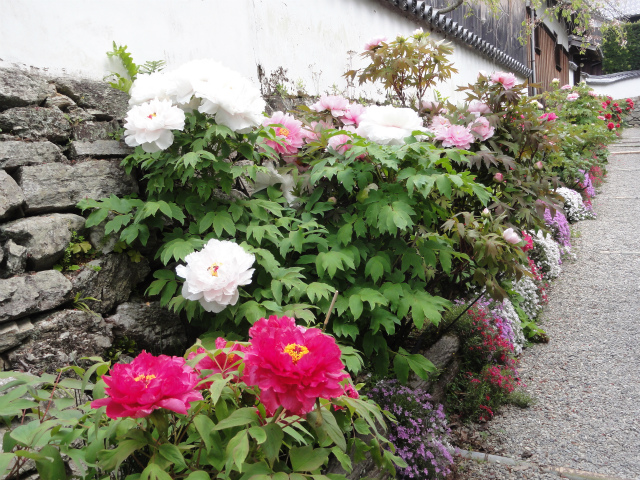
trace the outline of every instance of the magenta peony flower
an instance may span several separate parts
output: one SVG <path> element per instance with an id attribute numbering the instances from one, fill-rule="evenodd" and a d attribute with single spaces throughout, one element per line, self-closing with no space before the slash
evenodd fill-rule
<path id="1" fill-rule="evenodd" d="M 473 113 L 477 116 L 484 114 L 492 113 L 490 107 L 486 104 L 482 102 L 476 100 L 471 102 L 468 107 L 468 112 Z"/>
<path id="2" fill-rule="evenodd" d="M 442 141 L 442 147 L 453 147 L 465 149 L 470 148 L 471 143 L 475 142 L 475 138 L 471 133 L 469 128 L 459 125 L 452 125 L 446 129 L 442 129 L 440 133 L 436 135 L 435 139 Z"/>
<path id="3" fill-rule="evenodd" d="M 567 95 L 567 100 L 570 101 L 574 101 L 580 97 L 579 93 L 571 93 Z"/>
<path id="4" fill-rule="evenodd" d="M 553 121 L 557 119 L 559 117 L 553 112 L 548 112 L 550 113 L 546 113 L 538 117 L 539 119 L 549 121 Z"/>
<path id="5" fill-rule="evenodd" d="M 354 125 L 356 128 L 359 124 L 360 116 L 363 115 L 366 109 L 363 105 L 355 103 L 349 105 L 345 114 L 339 119 L 346 125 Z"/>
<path id="6" fill-rule="evenodd" d="M 146 417 L 158 408 L 164 408 L 180 414 L 187 414 L 191 403 L 202 399 L 202 395 L 196 391 L 196 386 L 200 379 L 196 371 L 187 365 L 184 358 L 161 355 L 157 357 L 143 351 L 129 364 L 115 364 L 111 369 L 108 375 L 102 377 L 107 386 L 105 390 L 108 397 L 91 402 L 92 409 L 106 406 L 106 415 L 112 419 L 123 417 L 139 418 Z"/>
<path id="7" fill-rule="evenodd" d="M 471 126 L 471 131 L 479 135 L 480 135 L 482 141 L 486 140 L 494 135 L 495 127 L 491 126 L 488 120 L 483 117 L 479 117 Z"/>
<path id="8" fill-rule="evenodd" d="M 334 339 L 317 328 L 308 328 L 297 326 L 292 318 L 271 316 L 267 319 L 263 318 L 255 323 L 249 331 L 252 346 L 246 351 L 243 379 L 247 385 L 254 385 L 259 387 L 261 391 L 260 399 L 270 416 L 282 405 L 290 414 L 303 415 L 311 411 L 317 398 L 335 398 L 345 394 L 340 382 L 349 376 L 343 371 L 344 366 L 341 360 L 341 352 Z"/>
<path id="9" fill-rule="evenodd" d="M 364 47 L 364 51 L 372 50 L 375 48 L 380 47 L 383 43 L 387 43 L 388 41 L 387 37 L 375 37 L 367 42 Z"/>
<path id="10" fill-rule="evenodd" d="M 292 155 L 297 153 L 298 149 L 302 147 L 303 141 L 302 123 L 290 115 L 279 111 L 273 113 L 272 117 L 268 118 L 263 121 L 263 126 L 267 127 L 273 125 L 278 138 L 284 142 L 283 145 L 271 140 L 266 140 L 265 143 L 274 149 L 279 153 L 284 155 L 288 154 Z M 281 127 L 275 126 L 280 123 Z"/>
<path id="11" fill-rule="evenodd" d="M 334 117 L 341 117 L 345 115 L 349 108 L 349 101 L 344 97 L 337 95 L 322 95 L 318 101 L 309 107 L 312 111 L 321 112 L 328 109 Z"/>
<path id="12" fill-rule="evenodd" d="M 516 244 L 520 242 L 521 240 L 519 236 L 514 232 L 513 228 L 507 228 L 503 233 L 503 239 L 508 243 L 512 244 Z"/>
<path id="13" fill-rule="evenodd" d="M 244 352 L 247 348 L 237 343 L 233 343 L 228 354 L 220 353 L 214 357 L 206 356 L 199 361 L 194 368 L 200 376 L 204 370 L 210 371 L 210 374 L 203 378 L 208 378 L 217 373 L 222 373 L 223 377 L 229 376 L 238 371 L 239 364 L 241 357 L 230 352 L 237 351 Z M 223 337 L 218 337 L 215 342 L 216 349 L 223 349 L 227 347 L 227 342 Z M 206 352 L 205 348 L 199 347 L 196 352 L 190 352 L 187 359 L 192 359 L 201 354 Z M 208 382 L 196 387 L 200 389 L 208 388 L 212 382 Z"/>
<path id="14" fill-rule="evenodd" d="M 494 83 L 501 83 L 506 90 L 511 89 L 516 83 L 516 78 L 513 73 L 499 72 L 495 72 L 491 77 L 491 81 Z"/>

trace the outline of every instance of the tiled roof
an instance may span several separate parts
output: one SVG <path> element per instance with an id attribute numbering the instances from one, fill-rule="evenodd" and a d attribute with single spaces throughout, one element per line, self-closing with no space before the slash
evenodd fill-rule
<path id="1" fill-rule="evenodd" d="M 629 71 L 621 72 L 605 75 L 599 75 L 599 76 L 584 74 L 582 75 L 589 86 L 590 85 L 602 85 L 614 83 L 625 79 L 640 77 L 640 70 L 635 70 L 633 71 Z"/>
<path id="2" fill-rule="evenodd" d="M 424 0 L 386 0 L 386 2 L 411 15 L 416 18 L 419 22 L 424 22 L 430 27 L 437 31 L 451 36 L 456 40 L 470 46 L 496 61 L 498 63 L 528 78 L 532 73 L 530 68 L 508 55 L 500 49 L 480 37 L 461 25 L 454 21 L 445 14 L 441 14 Z"/>

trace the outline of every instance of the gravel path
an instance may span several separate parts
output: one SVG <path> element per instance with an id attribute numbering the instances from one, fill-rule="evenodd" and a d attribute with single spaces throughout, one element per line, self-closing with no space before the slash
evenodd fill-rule
<path id="1" fill-rule="evenodd" d="M 558 475 L 538 470 L 537 465 L 564 467 L 625 479 L 640 479 L 640 274 L 640 237 L 638 226 L 640 219 L 640 153 L 610 155 L 607 181 L 593 203 L 598 219 L 580 222 L 572 227 L 577 237 L 573 242 L 577 261 L 563 265 L 563 275 L 552 285 L 549 295 L 550 301 L 543 312 L 541 324 L 551 338 L 551 342 L 526 349 L 521 358 L 521 374 L 527 390 L 538 402 L 527 410 L 507 406 L 490 424 L 487 442 L 497 455 L 518 459 L 531 455 L 526 461 L 535 464 L 528 468 L 514 470 L 508 466 L 468 461 L 462 465 L 467 479 L 557 479 Z M 626 129 L 621 140 L 611 147 L 612 152 L 640 151 L 640 129 Z"/>

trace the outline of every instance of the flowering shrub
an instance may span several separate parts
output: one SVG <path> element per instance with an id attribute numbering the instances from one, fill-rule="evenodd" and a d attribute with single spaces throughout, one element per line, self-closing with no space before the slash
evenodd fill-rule
<path id="1" fill-rule="evenodd" d="M 415 478 L 431 479 L 444 478 L 450 473 L 450 467 L 453 463 L 450 445 L 448 439 L 450 432 L 442 405 L 434 405 L 429 395 L 421 391 L 400 385 L 395 379 L 376 383 L 369 393 L 373 399 L 377 401 L 381 408 L 387 410 L 395 416 L 397 423 L 391 424 L 388 439 L 396 446 L 396 454 L 406 462 L 407 466 L 398 470 L 398 478 L 404 479 Z"/>
<path id="2" fill-rule="evenodd" d="M 224 478 L 237 479 L 260 475 L 272 477 L 278 474 L 319 477 L 330 456 L 335 456 L 346 471 L 352 470 L 347 451 L 362 455 L 370 451 L 375 462 L 392 473 L 395 465 L 405 469 L 408 465 L 393 453 L 395 448 L 378 431 L 386 425 L 380 408 L 370 400 L 358 398 L 339 358 L 339 350 L 333 339 L 319 330 L 296 327 L 291 318 L 274 318 L 256 321 L 251 341 L 244 345 L 217 339 L 212 350 L 198 343 L 187 352 L 188 361 L 180 357 L 154 356 L 143 352 L 129 364 L 115 364 L 105 376 L 109 364 L 101 361 L 86 371 L 76 366 L 65 369 L 81 376 L 83 381 L 46 375 L 39 377 L 17 372 L 9 372 L 13 380 L 0 387 L 11 392 L 5 397 L 4 416 L 20 415 L 22 422 L 5 437 L 5 461 L 0 471 L 15 474 L 24 463 L 23 458 L 34 458 L 41 478 L 61 480 L 67 478 L 62 454 L 69 458 L 80 478 L 111 477 L 172 479 Z M 277 395 L 278 386 L 288 382 L 296 369 L 308 375 L 298 389 L 304 396 L 302 400 L 288 387 L 294 398 Z M 95 400 L 82 405 L 76 404 L 80 392 L 91 391 Z M 368 445 L 353 435 L 357 432 L 374 436 L 375 441 Z M 265 359 L 260 372 L 256 371 L 256 359 Z M 90 378 L 95 371 L 100 378 L 94 385 Z M 28 392 L 36 401 L 20 398 Z M 346 479 L 345 475 L 333 475 L 337 479 Z M 273 370 L 276 355 L 278 370 Z M 53 391 L 43 390 L 52 385 Z"/>

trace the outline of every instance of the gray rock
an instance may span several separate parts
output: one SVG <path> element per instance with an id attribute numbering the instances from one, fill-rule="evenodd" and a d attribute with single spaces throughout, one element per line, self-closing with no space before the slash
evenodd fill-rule
<path id="1" fill-rule="evenodd" d="M 76 106 L 72 106 L 67 109 L 66 115 L 67 114 L 72 127 L 78 126 L 84 123 L 88 123 L 94 121 L 94 116 L 89 113 L 83 109 Z"/>
<path id="2" fill-rule="evenodd" d="M 114 315 L 105 319 L 106 322 L 112 324 L 114 336 L 119 337 L 127 337 L 135 341 L 137 348 L 156 353 L 183 355 L 187 345 L 187 338 L 184 326 L 178 315 L 160 306 L 159 302 L 146 303 L 138 302 L 127 302 L 118 306 Z"/>
<path id="3" fill-rule="evenodd" d="M 56 107 L 65 112 L 69 107 L 77 105 L 74 101 L 65 95 L 59 94 L 57 93 L 52 96 L 48 97 L 45 102 L 44 106 L 48 108 L 52 107 Z"/>
<path id="4" fill-rule="evenodd" d="M 33 275 L 25 275 L 13 277 L 8 279 L 0 280 L 0 322 L 4 322 L 27 316 L 31 314 L 48 310 L 56 307 L 65 302 L 72 287 L 71 283 L 62 273 L 53 270 L 34 273 Z"/>
<path id="5" fill-rule="evenodd" d="M 7 169 L 12 169 L 17 167 L 59 162 L 66 160 L 59 147 L 49 141 L 35 142 L 11 141 L 0 142 L 0 168 Z"/>
<path id="6" fill-rule="evenodd" d="M 12 217 L 20 213 L 20 208 L 24 203 L 24 196 L 18 184 L 4 171 L 0 169 L 0 220 Z"/>
<path id="7" fill-rule="evenodd" d="M 145 278 L 150 271 L 148 261 L 144 259 L 137 263 L 132 262 L 127 254 L 109 254 L 88 263 L 71 279 L 73 286 L 72 294 L 81 293 L 81 297 L 93 297 L 101 302 L 89 301 L 85 302 L 91 309 L 100 313 L 110 312 L 115 306 L 128 300 L 131 293 L 136 285 Z"/>
<path id="8" fill-rule="evenodd" d="M 25 196 L 27 213 L 44 212 L 48 211 L 73 208 L 82 199 L 86 198 L 97 199 L 111 195 L 124 195 L 138 192 L 138 186 L 132 176 L 125 173 L 117 160 L 97 160 L 83 162 L 72 165 L 64 165 L 55 163 L 33 166 L 21 167 L 18 172 L 19 183 Z"/>
<path id="9" fill-rule="evenodd" d="M 5 354 L 13 368 L 27 368 L 31 373 L 40 374 L 44 372 L 54 373 L 57 369 L 75 362 L 80 363 L 79 358 L 87 356 L 103 356 L 106 350 L 111 346 L 113 338 L 110 327 L 101 316 L 78 310 L 64 310 L 32 318 L 33 326 L 30 338 L 21 346 Z"/>
<path id="10" fill-rule="evenodd" d="M 0 110 L 8 108 L 25 106 L 35 104 L 39 104 L 46 99 L 48 91 L 48 83 L 44 78 L 37 76 L 16 68 L 8 68 L 0 67 Z"/>
<path id="11" fill-rule="evenodd" d="M 54 142 L 63 142 L 69 139 L 71 132 L 71 126 L 69 121 L 61 110 L 57 108 L 27 107 L 17 107 L 6 110 L 0 114 L 0 129 L 7 131 L 26 139 L 40 139 L 45 138 Z"/>
<path id="12" fill-rule="evenodd" d="M 122 158 L 132 153 L 134 149 L 121 142 L 114 140 L 96 140 L 94 141 L 72 141 L 70 148 L 70 154 L 72 158 L 90 157 L 103 159 L 104 158 Z"/>
<path id="13" fill-rule="evenodd" d="M 26 271 L 27 257 L 27 249 L 24 247 L 10 240 L 5 245 L 5 250 L 6 262 L 4 268 L 0 270 L 0 277 L 6 277 L 22 274 Z"/>
<path id="14" fill-rule="evenodd" d="M 1 264 L 4 258 L 4 249 L 1 245 L 0 247 L 0 264 Z"/>
<path id="15" fill-rule="evenodd" d="M 129 98 L 127 94 L 121 91 L 114 89 L 106 82 L 87 79 L 76 79 L 68 77 L 61 77 L 54 80 L 58 92 L 67 95 L 77 103 L 82 108 L 95 110 L 91 113 L 95 118 L 102 114 L 107 117 L 119 119 L 124 118 L 129 108 L 128 102 Z"/>
<path id="16" fill-rule="evenodd" d="M 409 380 L 409 385 L 413 388 L 431 392 L 432 401 L 436 403 L 441 403 L 444 399 L 446 392 L 446 386 L 455 376 L 459 370 L 459 364 L 456 355 L 460 347 L 460 342 L 457 336 L 450 334 L 442 337 L 431 347 L 423 354 L 426 358 L 430 360 L 438 370 L 438 376 L 427 380 L 423 380 L 412 374 Z"/>
<path id="17" fill-rule="evenodd" d="M 105 235 L 105 228 L 107 221 L 111 220 L 115 216 L 112 211 L 108 216 L 106 220 L 101 223 L 90 228 L 88 238 L 94 249 L 104 254 L 110 253 L 113 251 L 114 247 L 119 240 L 120 234 L 112 231 L 109 235 Z"/>
<path id="18" fill-rule="evenodd" d="M 27 318 L 23 318 L 16 321 L 0 324 L 0 353 L 1 353 L 20 345 L 24 339 L 28 337 L 33 329 L 33 323 Z"/>
<path id="19" fill-rule="evenodd" d="M 91 142 L 97 140 L 108 140 L 112 138 L 110 136 L 119 129 L 119 125 L 116 120 L 109 122 L 103 122 L 85 121 L 76 125 L 72 125 L 73 139 L 83 141 Z"/>
<path id="20" fill-rule="evenodd" d="M 54 213 L 47 215 L 24 218 L 0 225 L 0 238 L 10 239 L 22 246 L 26 247 L 28 256 L 27 266 L 33 270 L 42 270 L 50 268 L 63 257 L 65 250 L 69 244 L 73 230 L 80 232 L 84 229 L 85 218 L 79 215 Z"/>

